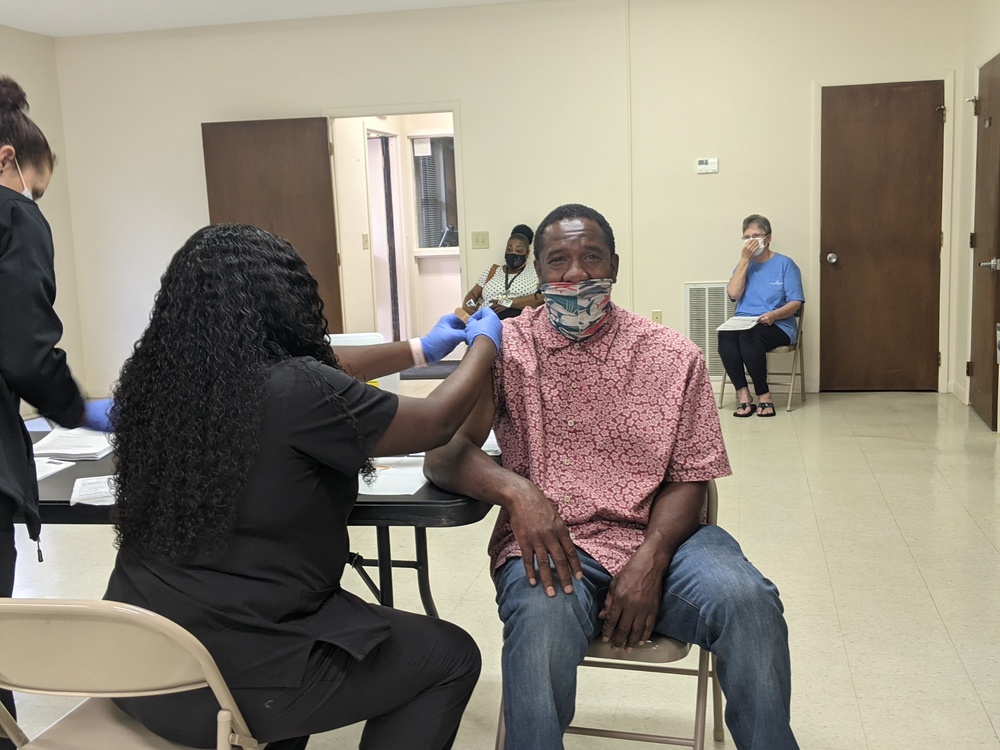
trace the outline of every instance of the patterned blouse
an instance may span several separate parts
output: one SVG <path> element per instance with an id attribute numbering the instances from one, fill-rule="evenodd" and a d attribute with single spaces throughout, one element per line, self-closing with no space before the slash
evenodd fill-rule
<path id="1" fill-rule="evenodd" d="M 616 576 L 642 543 L 653 500 L 663 481 L 697 482 L 731 474 L 710 381 L 702 352 L 687 337 L 612 304 L 609 321 L 591 338 L 578 344 L 558 334 L 550 325 L 543 305 L 504 323 L 504 345 L 494 367 L 495 432 L 503 454 L 503 466 L 533 481 L 557 508 L 576 544 Z M 521 552 L 512 533 L 507 512 L 502 508 L 489 547 L 494 569 Z"/>
<path id="2" fill-rule="evenodd" d="M 486 281 L 491 268 L 486 269 L 479 278 L 478 284 L 483 290 L 479 303 L 480 308 L 488 305 L 490 301 L 505 295 L 511 299 L 532 294 L 538 291 L 539 280 L 532 264 L 529 260 L 519 273 L 515 275 L 504 272 L 503 265 L 499 266 L 491 279 Z"/>

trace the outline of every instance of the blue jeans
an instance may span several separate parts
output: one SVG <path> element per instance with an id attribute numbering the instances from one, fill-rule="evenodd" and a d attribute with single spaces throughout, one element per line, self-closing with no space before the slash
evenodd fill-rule
<path id="1" fill-rule="evenodd" d="M 790 664 L 783 610 L 776 587 L 745 559 L 739 544 L 718 526 L 705 526 L 692 535 L 677 551 L 666 576 L 656 632 L 709 649 L 716 654 L 719 679 L 727 699 L 726 723 L 739 750 L 792 750 L 798 747 L 789 724 Z M 505 562 L 495 576 L 499 614 L 504 624 L 502 662 L 506 750 L 561 750 L 563 731 L 571 722 L 575 707 L 577 668 L 602 626 L 598 616 L 612 578 L 606 569 L 578 548 L 585 579 L 574 583 L 573 594 L 548 598 L 540 586 L 529 586 L 520 557 Z"/>

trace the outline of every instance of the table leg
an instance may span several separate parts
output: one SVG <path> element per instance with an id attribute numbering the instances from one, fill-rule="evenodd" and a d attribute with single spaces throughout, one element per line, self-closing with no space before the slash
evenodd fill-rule
<path id="1" fill-rule="evenodd" d="M 426 528 L 414 527 L 418 587 L 422 603 L 427 615 L 434 617 L 439 617 L 430 589 Z"/>
<path id="2" fill-rule="evenodd" d="M 376 526 L 376 533 L 379 578 L 380 602 L 383 606 L 392 607 L 393 603 L 392 560 L 391 556 L 389 526 Z"/>

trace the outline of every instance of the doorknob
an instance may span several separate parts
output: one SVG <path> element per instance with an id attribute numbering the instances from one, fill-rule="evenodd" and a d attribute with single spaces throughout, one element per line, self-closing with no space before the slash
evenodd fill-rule
<path id="1" fill-rule="evenodd" d="M 838 261 L 838 256 L 834 253 L 829 253 L 826 257 L 827 262 L 831 264 L 836 264 Z"/>
<path id="2" fill-rule="evenodd" d="M 1000 258 L 994 258 L 989 261 L 979 263 L 979 267 L 987 267 L 994 271 L 1000 270 Z"/>

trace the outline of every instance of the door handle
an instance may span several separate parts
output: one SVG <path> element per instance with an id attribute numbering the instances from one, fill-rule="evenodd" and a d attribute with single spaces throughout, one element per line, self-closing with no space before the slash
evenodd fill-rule
<path id="1" fill-rule="evenodd" d="M 985 267 L 989 268 L 994 271 L 1000 270 L 1000 258 L 994 258 L 989 261 L 979 263 L 979 267 Z"/>
<path id="2" fill-rule="evenodd" d="M 826 257 L 827 262 L 831 264 L 836 264 L 838 261 L 838 256 L 834 253 L 829 253 Z"/>

